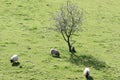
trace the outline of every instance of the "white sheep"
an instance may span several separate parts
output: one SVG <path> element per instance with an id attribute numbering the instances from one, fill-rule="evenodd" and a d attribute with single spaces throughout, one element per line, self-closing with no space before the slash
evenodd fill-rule
<path id="1" fill-rule="evenodd" d="M 53 57 L 60 57 L 60 54 L 58 50 L 56 49 L 52 49 L 51 48 L 50 53 Z"/>
<path id="2" fill-rule="evenodd" d="M 83 72 L 85 77 L 88 79 L 90 75 L 90 69 L 87 67 L 86 67 Z"/>
<path id="3" fill-rule="evenodd" d="M 18 55 L 14 55 L 10 58 L 10 62 L 13 63 L 17 62 L 18 60 Z"/>

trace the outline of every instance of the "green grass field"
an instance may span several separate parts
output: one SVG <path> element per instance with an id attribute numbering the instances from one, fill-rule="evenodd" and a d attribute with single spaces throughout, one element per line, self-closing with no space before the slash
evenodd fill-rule
<path id="1" fill-rule="evenodd" d="M 70 56 L 68 50 L 67 46 L 61 35 L 51 30 L 52 27 L 54 27 L 54 23 L 51 17 L 60 7 L 67 0 L 0 0 L 0 80 L 86 80 L 83 74 L 83 71 L 86 66 L 90 67 L 91 73 L 91 80 L 119 80 L 120 78 L 120 22 L 120 0 L 72 0 L 73 3 L 77 5 L 81 9 L 83 9 L 84 16 L 82 28 L 82 32 L 78 32 L 73 36 L 73 40 L 76 40 L 75 46 L 77 52 L 75 56 Z M 11 66 L 9 59 L 14 54 L 18 54 L 21 68 L 18 66 Z M 61 58 L 54 58 L 49 55 L 50 49 L 55 47 L 59 50 L 61 54 Z"/>

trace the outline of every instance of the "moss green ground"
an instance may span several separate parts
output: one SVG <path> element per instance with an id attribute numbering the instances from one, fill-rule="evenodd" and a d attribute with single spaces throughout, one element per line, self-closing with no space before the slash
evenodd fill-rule
<path id="1" fill-rule="evenodd" d="M 82 28 L 82 32 L 79 32 L 74 35 L 73 39 L 76 40 L 75 46 L 77 51 L 76 55 L 74 56 L 70 56 L 66 44 L 59 33 L 57 33 L 51 30 L 52 27 L 54 27 L 54 23 L 51 18 L 51 17 L 59 8 L 66 0 L 0 0 L 0 80 L 85 80 L 83 73 L 83 71 L 86 66 L 90 67 L 91 73 L 91 80 L 119 80 L 120 78 L 120 22 L 120 0 L 72 0 L 72 2 L 79 6 L 78 7 L 83 9 L 84 15 L 83 23 Z M 19 59 L 20 65 L 23 68 L 19 68 L 19 66 L 14 66 L 12 67 L 10 62 L 9 61 L 10 57 L 14 54 L 18 54 L 19 55 Z M 51 47 L 55 47 L 59 50 L 61 54 L 61 58 L 54 58 L 49 55 L 50 48 L 53 48 Z"/>

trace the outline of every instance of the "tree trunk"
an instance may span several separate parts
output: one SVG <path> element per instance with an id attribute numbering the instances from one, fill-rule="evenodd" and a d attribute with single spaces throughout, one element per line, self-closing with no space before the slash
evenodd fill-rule
<path id="1" fill-rule="evenodd" d="M 67 42 L 69 50 L 69 52 L 73 53 L 72 54 L 76 53 L 75 47 L 72 46 L 70 42 L 70 37 L 68 37 Z"/>
<path id="2" fill-rule="evenodd" d="M 72 47 L 69 41 L 68 40 L 68 44 L 69 52 L 72 52 L 71 47 Z"/>
<path id="3" fill-rule="evenodd" d="M 70 38 L 69 36 L 67 42 L 68 44 L 69 52 L 72 52 L 72 46 L 70 42 L 70 41 L 69 37 Z"/>

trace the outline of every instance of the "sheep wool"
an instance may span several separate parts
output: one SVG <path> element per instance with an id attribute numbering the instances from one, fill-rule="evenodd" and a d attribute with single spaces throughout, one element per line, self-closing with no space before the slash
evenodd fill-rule
<path id="1" fill-rule="evenodd" d="M 87 66 L 84 70 L 84 72 L 83 72 L 86 78 L 88 78 L 90 75 L 90 70 Z"/>
<path id="2" fill-rule="evenodd" d="M 56 49 L 52 49 L 51 48 L 50 53 L 52 56 L 60 57 L 60 54 L 58 50 Z"/>
<path id="3" fill-rule="evenodd" d="M 13 55 L 10 60 L 12 64 L 13 63 L 15 62 L 18 61 L 18 55 Z"/>

